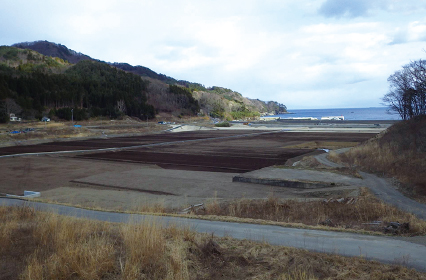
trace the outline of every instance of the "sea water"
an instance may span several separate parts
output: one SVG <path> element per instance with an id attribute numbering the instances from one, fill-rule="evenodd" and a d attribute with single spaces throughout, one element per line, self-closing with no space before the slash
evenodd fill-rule
<path id="1" fill-rule="evenodd" d="M 399 115 L 393 112 L 388 112 L 388 108 L 384 107 L 372 107 L 368 108 L 346 108 L 324 109 L 304 109 L 292 110 L 288 109 L 288 114 L 281 114 L 275 115 L 283 119 L 290 118 L 311 117 L 321 119 L 321 117 L 334 116 L 344 116 L 344 120 L 399 120 L 401 119 Z"/>

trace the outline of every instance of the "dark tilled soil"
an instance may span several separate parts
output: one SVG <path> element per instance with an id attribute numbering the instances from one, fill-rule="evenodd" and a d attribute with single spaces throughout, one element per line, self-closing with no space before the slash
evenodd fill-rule
<path id="1" fill-rule="evenodd" d="M 86 150 L 116 147 L 123 147 L 170 142 L 176 142 L 199 139 L 216 138 L 251 134 L 247 131 L 195 131 L 197 132 L 167 133 L 141 136 L 125 137 L 118 137 L 103 139 L 95 139 L 71 141 L 62 141 L 39 144 L 39 145 L 18 146 L 6 147 L 0 148 L 0 156 L 4 155 L 24 153 L 50 152 L 59 151 Z M 237 139 L 243 139 L 243 142 L 251 144 L 249 148 L 256 149 L 261 149 L 271 147 L 271 142 L 273 148 L 280 146 L 286 146 L 309 141 L 364 141 L 374 136 L 374 134 L 356 133 L 290 133 L 282 132 L 280 133 L 257 134 Z M 208 140 L 215 144 L 219 143 L 224 149 L 228 148 L 237 150 L 241 149 L 239 142 L 235 142 L 234 139 L 225 138 L 225 139 Z"/>
<path id="2" fill-rule="evenodd" d="M 285 146 L 303 142 L 328 140 L 337 141 L 363 141 L 370 138 L 373 135 L 359 134 L 327 133 L 288 133 L 283 132 L 279 133 L 258 134 L 251 136 L 232 138 L 222 138 L 196 142 L 186 142 L 124 151 L 110 152 L 99 153 L 79 156 L 85 158 L 119 161 L 124 161 L 156 164 L 163 168 L 186 170 L 220 172 L 243 173 L 274 165 L 284 165 L 288 159 L 312 152 L 314 150 L 302 149 L 286 149 Z M 174 134 L 167 139 L 161 138 L 166 142 L 173 142 L 194 139 L 198 132 L 189 132 L 178 135 L 176 139 Z M 208 138 L 227 136 L 216 132 L 209 132 L 198 135 L 199 137 Z"/>
<path id="3" fill-rule="evenodd" d="M 82 156 L 86 158 L 138 162 L 152 164 L 156 164 L 163 168 L 203 171 L 224 172 L 239 173 L 246 172 L 277 164 L 284 164 L 288 158 L 298 155 L 302 153 L 306 153 L 306 150 L 300 150 L 289 153 L 285 156 L 280 155 L 280 158 L 256 157 L 245 156 L 221 155 L 186 154 L 176 153 L 149 152 L 139 151 L 127 151 L 100 153 Z"/>
<path id="4" fill-rule="evenodd" d="M 0 193 L 9 193 L 20 194 L 25 190 L 46 190 L 65 185 L 72 180 L 110 171 L 130 170 L 128 168 L 137 168 L 142 164 L 156 164 L 163 168 L 182 170 L 186 170 L 241 173 L 254 170 L 273 165 L 282 165 L 289 159 L 311 152 L 313 150 L 301 149 L 288 149 L 284 147 L 310 141 L 339 141 L 350 142 L 365 141 L 376 134 L 354 133 L 290 133 L 286 132 L 258 134 L 248 131 L 233 131 L 203 131 L 176 133 L 168 133 L 130 137 L 118 137 L 106 139 L 99 139 L 64 141 L 25 146 L 17 146 L 0 148 L 0 155 L 54 151 L 86 150 L 115 147 L 125 147 L 158 143 L 168 143 L 163 145 L 113 152 L 107 152 L 87 153 L 74 156 L 73 161 L 68 157 L 32 157 L 0 158 Z M 251 133 L 254 135 L 234 138 L 220 138 L 230 136 L 246 135 Z M 206 139 L 205 141 L 187 142 L 180 141 Z"/>

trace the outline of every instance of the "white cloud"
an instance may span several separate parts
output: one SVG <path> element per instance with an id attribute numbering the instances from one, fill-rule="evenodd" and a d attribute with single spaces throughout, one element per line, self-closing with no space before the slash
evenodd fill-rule
<path id="1" fill-rule="evenodd" d="M 416 21 L 410 22 L 405 26 L 401 27 L 397 27 L 395 28 L 392 41 L 390 43 L 391 45 L 396 44 L 403 44 L 407 43 L 412 42 L 426 41 L 426 20 L 422 20 L 424 21 Z"/>
<path id="2" fill-rule="evenodd" d="M 47 40 L 63 44 L 72 49 L 105 61 L 127 62 L 133 65 L 142 65 L 164 74 L 210 86 L 215 85 L 230 88 L 252 98 L 280 101 L 291 108 L 330 107 L 377 106 L 387 89 L 387 77 L 409 61 L 423 57 L 424 41 L 426 37 L 426 19 L 425 4 L 416 0 L 326 0 L 262 0 L 205 1 L 183 0 L 122 0 L 79 0 L 70 2 L 42 0 L 36 2 L 25 0 L 5 0 L 0 11 L 0 23 L 8 28 L 0 29 L 0 44 L 11 44 L 23 41 Z"/>

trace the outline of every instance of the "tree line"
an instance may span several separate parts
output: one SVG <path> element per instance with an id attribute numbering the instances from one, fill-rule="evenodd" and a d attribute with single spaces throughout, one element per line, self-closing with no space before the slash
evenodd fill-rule
<path id="1" fill-rule="evenodd" d="M 39 118 L 48 108 L 59 117 L 68 116 L 63 112 L 75 109 L 84 118 L 91 116 L 107 116 L 114 118 L 124 114 L 142 118 L 151 118 L 155 116 L 155 108 L 147 103 L 146 93 L 148 81 L 143 80 L 138 76 L 115 68 L 103 63 L 88 61 L 81 61 L 61 74 L 49 74 L 39 71 L 30 73 L 5 66 L 0 66 L 0 100 L 13 99 L 22 109 L 21 114 L 23 118 L 34 116 Z"/>

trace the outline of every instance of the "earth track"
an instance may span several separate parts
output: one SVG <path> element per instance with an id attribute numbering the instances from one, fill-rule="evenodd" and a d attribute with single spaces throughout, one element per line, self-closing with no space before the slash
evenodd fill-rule
<path id="1" fill-rule="evenodd" d="M 413 214 L 421 219 L 426 220 L 426 205 L 418 202 L 409 198 L 405 196 L 392 186 L 385 178 L 381 178 L 373 174 L 368 173 L 359 171 L 359 173 L 362 177 L 366 186 L 370 189 L 375 196 L 380 199 L 384 202 L 393 205 L 398 208 L 402 210 Z M 340 167 L 344 167 L 343 165 L 330 161 L 327 157 L 327 153 L 315 156 L 315 158 L 321 163 L 328 166 L 337 168 Z M 335 151 L 339 153 L 343 153 L 349 149 L 342 149 Z"/>

